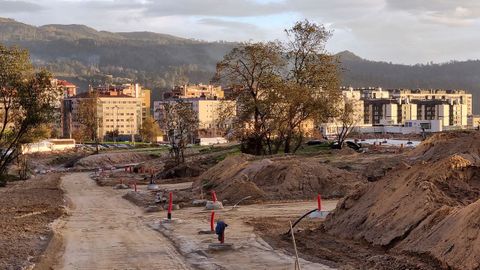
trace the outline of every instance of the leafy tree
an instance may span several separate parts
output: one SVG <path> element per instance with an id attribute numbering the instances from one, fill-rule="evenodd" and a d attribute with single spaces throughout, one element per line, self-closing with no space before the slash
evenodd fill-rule
<path id="1" fill-rule="evenodd" d="M 237 111 L 235 127 L 237 127 L 236 134 L 242 142 L 242 151 L 258 155 L 265 153 L 263 147 L 266 136 L 268 132 L 266 123 L 271 117 L 271 113 L 272 105 L 269 99 L 270 93 L 277 81 L 278 68 L 283 65 L 280 46 L 276 43 L 271 42 L 269 43 L 248 43 L 234 49 L 224 57 L 222 61 L 217 64 L 217 71 L 215 77 L 215 81 L 220 81 L 235 87 L 239 90 L 235 92 L 234 97 L 237 101 L 239 109 Z"/>
<path id="2" fill-rule="evenodd" d="M 171 147 L 171 152 L 177 164 L 185 163 L 184 151 L 188 143 L 194 140 L 198 127 L 198 118 L 196 112 L 192 109 L 192 104 L 179 99 L 172 102 L 163 104 L 162 113 L 163 116 L 160 123 L 166 134 Z"/>
<path id="3" fill-rule="evenodd" d="M 218 63 L 215 79 L 237 89 L 233 97 L 237 102 L 235 133 L 242 142 L 242 151 L 253 154 L 276 153 L 283 144 L 285 153 L 295 152 L 301 145 L 305 136 L 305 126 L 309 124 L 313 127 L 314 122 L 320 122 L 334 115 L 336 105 L 339 101 L 341 96 L 338 81 L 338 71 L 336 58 L 325 51 L 325 45 L 331 34 L 324 26 L 306 21 L 296 23 L 291 29 L 286 31 L 288 37 L 287 42 L 247 43 L 235 48 Z"/>
<path id="4" fill-rule="evenodd" d="M 141 135 L 143 141 L 151 142 L 155 142 L 157 139 L 157 137 L 162 135 L 162 131 L 160 128 L 159 124 L 150 116 L 148 116 L 142 123 L 142 125 L 140 129 L 140 137 Z"/>
<path id="5" fill-rule="evenodd" d="M 99 151 L 99 136 L 98 132 L 99 128 L 99 124 L 101 120 L 98 115 L 99 99 L 97 91 L 92 91 L 87 93 L 85 97 L 80 98 L 77 100 L 78 104 L 77 108 L 76 115 L 77 122 L 83 126 L 84 131 L 84 135 L 91 141 L 95 142 L 96 148 L 96 153 L 100 152 Z"/>
<path id="6" fill-rule="evenodd" d="M 339 90 L 337 61 L 334 56 L 328 54 L 325 50 L 326 41 L 331 37 L 331 32 L 327 31 L 323 25 L 319 25 L 306 20 L 301 22 L 297 22 L 291 29 L 285 30 L 287 34 L 288 40 L 283 47 L 287 63 L 285 75 L 286 87 L 278 89 L 282 94 L 283 99 L 281 102 L 284 106 L 285 116 L 284 149 L 285 153 L 292 152 L 291 146 L 292 140 L 297 139 L 293 152 L 297 150 L 303 141 L 303 134 L 301 127 L 306 121 L 313 120 L 320 122 L 332 115 L 336 106 L 340 100 L 342 94 Z"/>
<path id="7" fill-rule="evenodd" d="M 39 129 L 41 125 L 50 123 L 55 110 L 55 101 L 59 95 L 58 91 L 51 86 L 51 75 L 45 71 L 35 71 L 31 64 L 28 51 L 14 47 L 6 47 L 0 44 L 0 117 L 1 121 L 0 132 L 0 186 L 5 186 L 7 170 L 12 161 L 21 154 L 21 145 L 35 141 L 38 137 L 34 131 Z"/>
<path id="8" fill-rule="evenodd" d="M 88 136 L 85 133 L 83 129 L 74 129 L 72 132 L 72 138 L 75 139 L 76 142 L 81 143 L 88 140 Z"/>

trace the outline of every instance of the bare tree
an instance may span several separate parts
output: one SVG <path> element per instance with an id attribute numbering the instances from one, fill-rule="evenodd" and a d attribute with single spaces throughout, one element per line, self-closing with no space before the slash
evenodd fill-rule
<path id="1" fill-rule="evenodd" d="M 355 127 L 359 120 L 357 114 L 355 113 L 353 101 L 346 99 L 342 108 L 338 110 L 336 119 L 334 121 L 336 124 L 336 140 L 339 146 L 342 147 L 346 139 Z"/>
<path id="2" fill-rule="evenodd" d="M 196 112 L 192 109 L 192 104 L 179 99 L 165 104 L 163 104 L 162 113 L 163 116 L 160 122 L 162 128 L 164 128 L 166 134 L 171 147 L 171 152 L 177 164 L 185 162 L 184 152 L 188 143 L 194 140 L 198 127 L 198 118 Z"/>
<path id="3" fill-rule="evenodd" d="M 31 65 L 28 52 L 25 50 L 14 47 L 10 48 L 0 45 L 0 117 L 1 121 L 0 132 L 0 186 L 6 186 L 6 179 L 7 169 L 11 162 L 21 154 L 21 145 L 35 141 L 37 139 L 35 130 L 39 128 L 41 125 L 50 123 L 54 114 L 56 101 L 59 95 L 58 90 L 52 87 L 51 82 L 51 75 L 45 71 L 36 72 Z"/>

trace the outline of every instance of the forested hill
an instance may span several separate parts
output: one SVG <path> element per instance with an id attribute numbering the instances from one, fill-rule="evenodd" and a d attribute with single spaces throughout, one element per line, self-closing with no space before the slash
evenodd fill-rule
<path id="1" fill-rule="evenodd" d="M 57 76 L 71 80 L 84 90 L 89 83 L 94 83 L 105 79 L 103 75 L 108 74 L 116 77 L 132 79 L 149 87 L 159 89 L 188 81 L 193 82 L 208 82 L 211 78 L 217 62 L 222 59 L 224 55 L 234 47 L 236 43 L 220 42 L 208 42 L 181 38 L 169 35 L 146 32 L 116 33 L 95 30 L 83 25 L 48 25 L 37 27 L 25 24 L 9 19 L 0 19 L 0 42 L 9 45 L 17 45 L 29 49 L 34 63 L 38 66 L 45 66 Z"/>
<path id="2" fill-rule="evenodd" d="M 9 19 L 0 19 L 0 42 L 9 45 L 19 45 L 29 49 L 36 65 L 47 67 L 60 77 L 70 79 L 84 90 L 89 83 L 105 80 L 105 74 L 136 81 L 154 89 L 154 98 L 160 96 L 159 89 L 164 89 L 176 84 L 188 81 L 193 83 L 210 81 L 217 63 L 236 43 L 220 42 L 210 42 L 181 38 L 169 35 L 146 32 L 118 33 L 99 31 L 83 25 L 47 25 L 38 27 L 25 24 Z M 474 111 L 480 114 L 480 61 L 476 60 L 460 62 L 452 62 L 441 64 L 415 65 L 403 65 L 365 60 L 348 51 L 338 53 L 344 71 L 342 78 L 343 84 L 357 87 L 374 86 L 381 86 L 385 88 L 432 88 L 465 89 L 474 93 Z"/>

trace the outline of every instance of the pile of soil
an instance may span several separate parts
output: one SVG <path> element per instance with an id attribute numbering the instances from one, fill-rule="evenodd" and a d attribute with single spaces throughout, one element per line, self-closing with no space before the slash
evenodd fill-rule
<path id="1" fill-rule="evenodd" d="M 110 168 L 114 166 L 122 165 L 126 164 L 137 163 L 149 160 L 156 157 L 147 153 L 129 152 L 121 152 L 119 153 L 115 152 L 110 153 L 103 153 L 86 157 L 79 160 L 75 163 L 75 169 L 87 169 L 106 168 Z"/>
<path id="2" fill-rule="evenodd" d="M 314 262 L 321 263 L 330 267 L 337 269 L 351 270 L 356 269 L 371 269 L 394 270 L 402 269 L 417 270 L 437 270 L 434 266 L 429 265 L 429 261 L 423 261 L 422 259 L 400 254 L 392 254 L 380 247 L 372 247 L 357 241 L 342 239 L 328 234 L 318 228 L 319 219 L 305 219 L 296 226 L 295 238 L 298 251 L 301 258 Z M 277 249 L 283 249 L 287 251 L 291 254 L 295 254 L 290 235 L 286 234 L 289 229 L 289 221 L 295 220 L 299 216 L 292 216 L 284 215 L 281 217 L 266 217 L 254 218 L 246 222 L 255 227 L 255 232 L 259 233 L 266 242 Z"/>
<path id="3" fill-rule="evenodd" d="M 59 217 L 64 213 L 63 200 L 63 191 L 59 188 L 60 178 L 60 174 L 47 174 L 49 175 L 38 176 L 26 181 L 10 183 L 6 188 L 0 188 L 0 269 L 25 269 L 30 265 L 36 263 L 52 237 L 52 233 L 49 224 Z"/>
<path id="4" fill-rule="evenodd" d="M 165 169 L 160 173 L 159 178 L 164 179 L 181 178 L 196 177 L 200 175 L 205 171 L 206 171 L 206 168 L 201 168 L 201 164 L 197 164 L 193 163 L 189 162 L 191 163 L 185 163 L 178 165 L 176 165 L 172 163 L 168 163 L 165 165 Z"/>
<path id="5" fill-rule="evenodd" d="M 194 184 L 194 188 L 202 188 L 207 191 L 214 189 L 220 199 L 234 202 L 248 196 L 252 196 L 250 201 L 269 200 L 306 199 L 311 199 L 319 193 L 325 198 L 341 197 L 357 187 L 363 185 L 362 180 L 356 174 L 325 164 L 323 159 L 316 158 L 304 158 L 291 156 L 257 160 L 253 156 L 244 155 L 230 156 L 202 174 Z"/>
<path id="6" fill-rule="evenodd" d="M 415 150 L 409 153 L 410 165 L 405 163 L 390 171 L 378 181 L 363 187 L 339 202 L 337 208 L 326 220 L 324 228 L 329 234 L 346 239 L 365 241 L 370 244 L 381 247 L 398 254 L 408 254 L 429 259 L 431 265 L 447 269 L 480 269 L 480 177 L 480 132 L 461 132 L 436 135 L 427 140 Z"/>

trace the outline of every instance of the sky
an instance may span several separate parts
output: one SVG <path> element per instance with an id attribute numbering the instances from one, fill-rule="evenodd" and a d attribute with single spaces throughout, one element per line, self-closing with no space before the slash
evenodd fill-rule
<path id="1" fill-rule="evenodd" d="M 119 32 L 136 31 L 149 31 L 170 34 L 182 37 L 213 41 L 221 40 L 232 41 L 265 41 L 285 38 L 283 30 L 290 27 L 297 21 L 306 19 L 322 24 L 333 31 L 333 37 L 328 41 L 327 48 L 332 53 L 348 50 L 366 59 L 406 64 L 411 64 L 432 62 L 439 63 L 457 60 L 480 59 L 480 0 L 84 0 L 0 0 L 0 16 L 39 26 L 47 24 L 84 24 L 99 30 Z"/>

